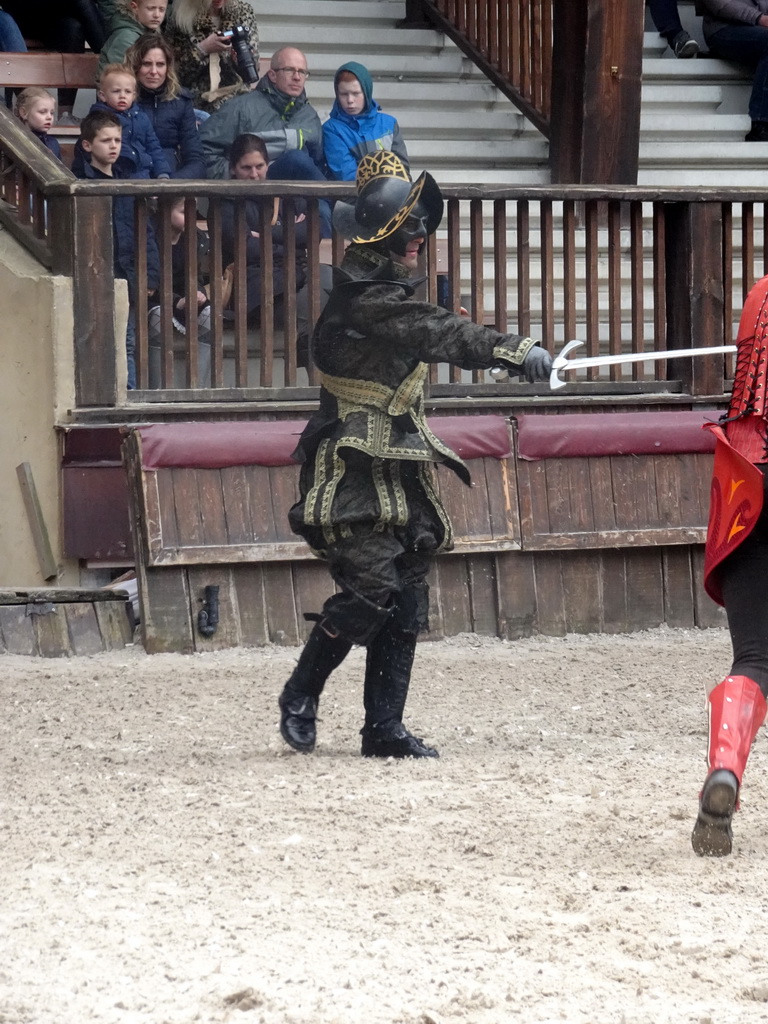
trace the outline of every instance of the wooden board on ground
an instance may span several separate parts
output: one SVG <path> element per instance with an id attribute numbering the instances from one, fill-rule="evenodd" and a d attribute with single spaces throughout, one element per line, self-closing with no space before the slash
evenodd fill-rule
<path id="1" fill-rule="evenodd" d="M 128 595 L 112 590 L 69 590 L 58 588 L 39 588 L 30 590 L 16 589 L 0 589 L 0 653 L 61 657 L 93 654 L 122 647 L 133 641 L 133 615 Z"/>

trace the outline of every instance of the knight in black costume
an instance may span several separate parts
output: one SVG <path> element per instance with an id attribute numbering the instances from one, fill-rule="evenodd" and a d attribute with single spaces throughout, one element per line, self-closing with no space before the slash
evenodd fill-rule
<path id="1" fill-rule="evenodd" d="M 499 333 L 432 304 L 414 300 L 410 278 L 427 237 L 437 229 L 443 214 L 443 199 L 435 180 L 426 172 L 413 184 L 399 159 L 388 151 L 365 156 L 358 167 L 356 205 L 336 204 L 335 226 L 351 240 L 313 337 L 313 359 L 322 373 L 320 405 L 305 429 L 293 457 L 302 463 L 299 500 L 289 512 L 290 525 L 327 564 L 339 591 L 326 601 L 298 662 L 279 699 L 282 738 L 294 749 L 308 753 L 315 747 L 317 704 L 328 677 L 356 643 L 367 647 L 364 695 L 363 757 L 437 757 L 439 753 L 409 732 L 402 721 L 418 634 L 428 628 L 428 570 L 435 553 L 452 548 L 451 526 L 433 482 L 433 463 L 446 463 L 468 484 L 470 475 L 462 460 L 433 434 L 425 420 L 423 388 L 429 363 L 448 362 L 469 370 L 502 366 L 532 382 L 550 377 L 551 356 L 530 338 Z"/>

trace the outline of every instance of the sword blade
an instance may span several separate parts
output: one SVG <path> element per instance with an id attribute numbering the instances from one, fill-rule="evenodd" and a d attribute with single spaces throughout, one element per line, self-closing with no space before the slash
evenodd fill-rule
<path id="1" fill-rule="evenodd" d="M 568 359 L 557 368 L 570 370 L 581 367 L 611 365 L 668 359 L 723 353 L 735 353 L 738 348 L 734 345 L 706 347 L 687 349 L 656 351 L 650 352 L 609 355 Z"/>
<path id="2" fill-rule="evenodd" d="M 580 368 L 623 364 L 716 354 L 735 353 L 737 349 L 736 345 L 717 346 L 623 354 L 613 354 L 589 357 L 567 358 L 568 352 L 584 344 L 580 341 L 574 340 L 567 344 L 553 362 L 550 378 L 550 389 L 555 390 L 563 387 L 568 383 L 559 376 L 560 372 Z"/>

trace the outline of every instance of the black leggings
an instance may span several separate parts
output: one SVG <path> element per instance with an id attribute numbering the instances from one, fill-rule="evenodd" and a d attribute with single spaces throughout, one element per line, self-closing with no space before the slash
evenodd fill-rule
<path id="1" fill-rule="evenodd" d="M 764 695 L 768 698 L 768 494 L 764 494 L 764 503 L 760 518 L 749 536 L 720 566 L 720 580 L 733 648 L 733 662 L 731 674 L 748 676 L 759 685 Z"/>

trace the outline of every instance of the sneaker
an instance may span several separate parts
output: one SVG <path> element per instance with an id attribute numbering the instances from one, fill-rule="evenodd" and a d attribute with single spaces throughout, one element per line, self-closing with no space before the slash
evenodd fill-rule
<path id="1" fill-rule="evenodd" d="M 753 121 L 750 130 L 745 137 L 745 141 L 759 141 L 764 142 L 768 141 L 768 122 L 764 121 Z"/>
<path id="2" fill-rule="evenodd" d="M 361 753 L 363 757 L 400 758 L 412 757 L 417 758 L 438 758 L 439 754 L 437 750 L 428 746 L 419 738 L 412 735 L 401 722 L 386 722 L 379 725 L 367 726 L 361 730 L 362 740 Z"/>
<path id="3" fill-rule="evenodd" d="M 671 46 L 676 58 L 681 59 L 687 59 L 696 57 L 699 52 L 699 46 L 696 40 L 692 38 L 688 32 L 682 30 L 672 39 Z"/>
<path id="4" fill-rule="evenodd" d="M 81 119 L 68 112 L 64 112 L 58 119 L 56 123 L 58 127 L 76 127 L 80 125 Z"/>
<path id="5" fill-rule="evenodd" d="M 692 833 L 692 845 L 695 853 L 700 856 L 722 857 L 731 853 L 732 847 L 731 821 L 737 805 L 738 787 L 736 776 L 728 770 L 720 769 L 713 771 L 707 778 L 701 792 L 699 814 Z"/>

